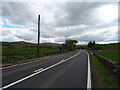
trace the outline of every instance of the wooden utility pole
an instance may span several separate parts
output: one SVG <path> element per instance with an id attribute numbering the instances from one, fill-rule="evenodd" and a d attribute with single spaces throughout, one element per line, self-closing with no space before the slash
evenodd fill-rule
<path id="1" fill-rule="evenodd" d="M 39 56 L 39 49 L 40 45 L 39 47 L 40 43 L 40 14 L 38 17 L 38 41 L 37 52 L 38 58 Z"/>

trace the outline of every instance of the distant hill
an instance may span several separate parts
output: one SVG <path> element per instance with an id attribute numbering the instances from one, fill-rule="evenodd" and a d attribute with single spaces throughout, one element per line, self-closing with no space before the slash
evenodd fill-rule
<path id="1" fill-rule="evenodd" d="M 45 45 L 52 46 L 61 46 L 61 44 L 55 43 L 41 43 L 41 45 Z"/>
<path id="2" fill-rule="evenodd" d="M 27 48 L 32 47 L 37 47 L 37 43 L 33 43 L 21 41 L 19 42 L 2 42 L 2 47 L 5 48 L 9 48 L 7 47 L 12 48 L 24 48 L 22 47 L 26 48 L 29 47 Z M 42 47 L 47 46 L 55 46 L 56 47 L 61 45 L 62 44 L 52 43 L 40 43 L 41 48 Z"/>
<path id="3" fill-rule="evenodd" d="M 37 44 L 27 42 L 21 41 L 19 42 L 2 42 L 2 46 L 10 46 L 11 45 L 16 46 L 20 45 L 18 46 L 35 46 Z"/>

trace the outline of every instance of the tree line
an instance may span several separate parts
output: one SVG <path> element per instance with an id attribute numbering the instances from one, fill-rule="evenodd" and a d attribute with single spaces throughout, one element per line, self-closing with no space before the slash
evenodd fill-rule
<path id="1" fill-rule="evenodd" d="M 101 49 L 101 47 L 98 43 L 97 45 L 95 41 L 92 42 L 91 40 L 90 43 L 89 41 L 87 47 L 90 49 L 97 50 Z"/>
<path id="2" fill-rule="evenodd" d="M 72 51 L 77 49 L 76 44 L 79 42 L 76 40 L 67 39 L 65 42 L 66 43 L 61 44 L 63 45 L 59 47 L 59 50 L 63 50 Z M 102 49 L 101 48 L 100 44 L 96 44 L 96 42 L 95 41 L 92 41 L 88 42 L 88 43 L 86 48 L 96 50 Z M 79 49 L 80 49 L 80 48 L 79 47 Z"/>

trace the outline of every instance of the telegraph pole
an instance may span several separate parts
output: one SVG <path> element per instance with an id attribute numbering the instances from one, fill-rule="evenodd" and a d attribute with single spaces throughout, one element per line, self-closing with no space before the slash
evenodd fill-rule
<path id="1" fill-rule="evenodd" d="M 39 51 L 40 39 L 40 15 L 38 15 L 38 41 L 37 52 L 38 58 L 39 56 Z"/>

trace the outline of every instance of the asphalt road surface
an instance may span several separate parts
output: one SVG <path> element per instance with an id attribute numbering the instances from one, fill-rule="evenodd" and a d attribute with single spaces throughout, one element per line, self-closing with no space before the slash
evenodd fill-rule
<path id="1" fill-rule="evenodd" d="M 82 50 L 77 50 L 75 51 L 57 56 L 53 56 L 48 58 L 40 59 L 42 60 L 33 61 L 29 62 L 14 66 L 2 69 L 2 76 L 1 75 L 0 77 L 2 77 L 2 87 L 0 89 L 9 88 L 85 88 L 89 87 L 87 85 L 90 80 L 87 79 L 90 79 L 88 72 L 88 61 L 89 61 L 88 57 L 89 57 L 86 51 Z"/>

